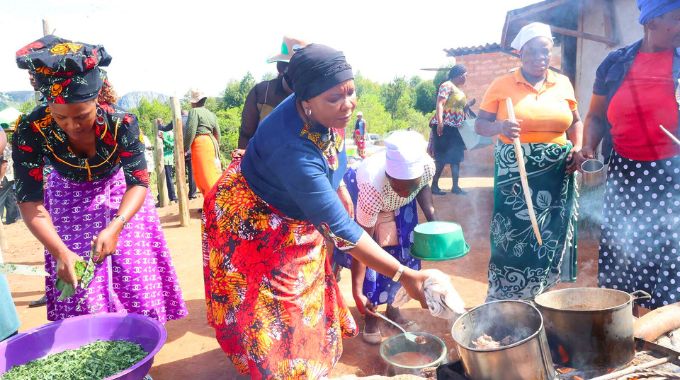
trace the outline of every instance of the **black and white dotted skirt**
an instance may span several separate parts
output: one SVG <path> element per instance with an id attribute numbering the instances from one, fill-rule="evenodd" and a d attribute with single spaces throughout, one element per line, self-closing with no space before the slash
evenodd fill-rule
<path id="1" fill-rule="evenodd" d="M 607 183 L 605 193 L 602 231 L 599 254 L 598 282 L 600 286 L 630 292 L 637 290 L 644 290 L 652 295 L 652 300 L 641 302 L 642 306 L 653 309 L 680 301 L 680 156 L 656 161 L 637 161 L 624 158 L 614 152 L 610 160 Z"/>

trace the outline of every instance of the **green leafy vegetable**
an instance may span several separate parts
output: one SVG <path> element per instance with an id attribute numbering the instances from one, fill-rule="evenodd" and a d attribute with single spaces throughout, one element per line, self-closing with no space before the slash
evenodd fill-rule
<path id="1" fill-rule="evenodd" d="M 66 380 L 93 380 L 106 378 L 126 370 L 148 355 L 138 344 L 120 340 L 113 341 L 98 341 L 86 345 L 74 350 L 69 350 L 32 361 L 23 365 L 17 366 L 0 376 L 1 380 L 51 380 L 55 379 Z"/>
<path id="2" fill-rule="evenodd" d="M 94 271 L 95 265 L 91 255 L 88 262 L 78 261 L 75 264 L 75 272 L 79 285 L 83 289 L 87 289 L 94 276 Z M 56 282 L 56 287 L 60 292 L 59 301 L 69 298 L 75 294 L 76 288 L 71 284 L 65 282 L 58 278 Z"/>

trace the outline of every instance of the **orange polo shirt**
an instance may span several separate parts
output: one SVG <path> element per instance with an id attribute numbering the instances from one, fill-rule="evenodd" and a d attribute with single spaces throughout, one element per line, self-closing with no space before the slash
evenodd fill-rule
<path id="1" fill-rule="evenodd" d="M 553 143 L 564 145 L 567 141 L 566 132 L 573 123 L 573 116 L 572 112 L 578 110 L 573 87 L 567 77 L 549 70 L 541 89 L 537 89 L 527 82 L 519 69 L 495 79 L 485 93 L 480 109 L 496 115 L 496 120 L 504 120 L 508 119 L 505 100 L 509 96 L 512 100 L 516 117 L 520 121 L 520 142 L 525 143 Z M 500 134 L 499 139 L 505 143 L 512 143 L 509 139 Z"/>

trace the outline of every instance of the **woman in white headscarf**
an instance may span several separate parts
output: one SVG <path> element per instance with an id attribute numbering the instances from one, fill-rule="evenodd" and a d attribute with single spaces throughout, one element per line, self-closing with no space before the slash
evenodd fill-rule
<path id="1" fill-rule="evenodd" d="M 476 124 L 477 133 L 486 136 L 500 136 L 495 151 L 494 209 L 491 224 L 491 257 L 489 267 L 489 282 L 488 299 L 530 299 L 547 290 L 561 280 L 574 281 L 576 277 L 576 187 L 573 173 L 572 154 L 581 148 L 583 126 L 578 113 L 573 87 L 567 77 L 549 70 L 553 41 L 549 25 L 534 22 L 522 28 L 511 46 L 520 52 L 521 65 L 519 69 L 495 79 L 485 93 Z M 532 229 L 518 171 L 518 159 L 524 159 L 531 194 L 543 244 L 539 244 Z M 523 157 L 516 157 L 512 142 L 516 137 L 521 140 Z M 512 100 L 517 121 L 508 120 L 507 97 Z"/>
<path id="2" fill-rule="evenodd" d="M 415 270 L 420 270 L 420 261 L 410 255 L 411 238 L 413 230 L 418 223 L 416 199 L 428 221 L 437 220 L 432 198 L 431 183 L 435 170 L 435 164 L 426 152 L 426 142 L 421 134 L 411 131 L 398 131 L 391 134 L 385 141 L 386 150 L 366 158 L 356 170 L 349 169 L 344 178 L 348 190 L 355 204 L 356 220 L 379 245 L 404 265 Z M 406 320 L 400 313 L 399 309 L 391 305 L 397 292 L 401 286 L 386 276 L 380 274 L 356 260 L 352 261 L 350 256 L 336 251 L 335 259 L 338 264 L 352 269 L 352 287 L 354 299 L 360 312 L 365 315 L 364 341 L 374 344 L 381 343 L 381 334 L 377 324 L 377 318 L 365 311 L 387 303 L 386 315 L 391 319 L 408 328 L 414 322 Z"/>

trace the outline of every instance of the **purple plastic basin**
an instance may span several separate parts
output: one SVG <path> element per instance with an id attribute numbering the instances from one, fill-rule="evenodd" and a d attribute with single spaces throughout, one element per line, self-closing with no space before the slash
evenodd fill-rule
<path id="1" fill-rule="evenodd" d="M 0 376 L 15 366 L 56 353 L 71 349 L 76 349 L 86 344 L 99 340 L 124 340 L 138 344 L 149 354 L 133 366 L 122 372 L 106 379 L 142 380 L 153 364 L 154 357 L 163 346 L 167 337 L 167 333 L 163 325 L 156 320 L 137 314 L 113 313 L 102 313 L 99 314 L 79 316 L 60 321 L 50 323 L 18 335 L 6 341 L 0 343 Z"/>

